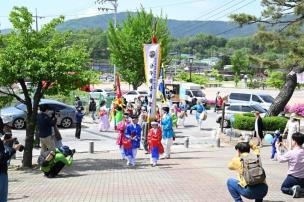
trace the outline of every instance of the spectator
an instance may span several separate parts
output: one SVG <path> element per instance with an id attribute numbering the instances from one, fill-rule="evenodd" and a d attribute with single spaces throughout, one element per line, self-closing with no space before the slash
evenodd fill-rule
<path id="1" fill-rule="evenodd" d="M 300 132 L 300 125 L 296 117 L 296 114 L 294 113 L 293 112 L 290 116 L 290 118 L 287 123 L 283 134 L 286 134 L 287 132 L 287 146 L 288 150 L 291 150 L 292 148 L 292 135 L 295 133 Z"/>
<path id="2" fill-rule="evenodd" d="M 241 202 L 243 201 L 241 197 L 242 196 L 249 199 L 255 199 L 256 202 L 262 202 L 268 191 L 268 187 L 266 183 L 265 182 L 254 185 L 249 186 L 244 177 L 243 172 L 243 167 L 244 160 L 242 161 L 240 160 L 245 158 L 249 155 L 250 151 L 250 144 L 247 142 L 239 142 L 235 147 L 237 154 L 231 161 L 228 166 L 229 169 L 237 171 L 237 179 L 230 178 L 227 182 L 228 189 L 231 195 L 236 202 Z"/>
<path id="3" fill-rule="evenodd" d="M 4 147 L 4 145 L 1 139 L 0 140 L 0 200 L 1 202 L 5 202 L 7 201 L 8 191 L 8 164 L 7 164 L 11 157 L 15 154 L 18 149 L 19 151 L 21 146 L 20 144 L 16 144 L 11 148 Z"/>
<path id="4" fill-rule="evenodd" d="M 83 111 L 83 104 L 79 97 L 77 95 L 75 98 L 75 108 L 78 109 L 76 108 L 81 108 Z"/>
<path id="5" fill-rule="evenodd" d="M 89 109 L 89 113 L 90 111 L 93 122 L 95 122 L 96 118 L 95 115 L 96 117 L 96 103 L 94 99 L 92 98 L 90 98 Z"/>
<path id="6" fill-rule="evenodd" d="M 80 139 L 81 131 L 81 126 L 82 120 L 84 116 L 84 112 L 83 114 L 82 109 L 80 106 L 78 109 L 77 107 L 77 113 L 76 111 L 75 118 L 76 128 L 75 137 L 76 139 Z"/>
<path id="7" fill-rule="evenodd" d="M 196 110 L 196 118 L 198 125 L 199 123 L 199 127 L 201 130 L 202 126 L 201 127 L 202 123 L 201 114 L 204 112 L 206 112 L 206 110 L 201 101 L 197 101 L 197 104 L 190 108 L 193 110 Z"/>
<path id="8" fill-rule="evenodd" d="M 304 142 L 304 134 L 297 132 L 292 135 L 292 150 L 288 151 L 283 156 L 278 148 L 281 145 L 277 144 L 277 161 L 281 163 L 288 162 L 288 169 L 287 176 L 283 183 L 281 187 L 281 191 L 285 194 L 292 195 L 294 199 L 295 198 L 298 198 L 303 196 L 304 190 L 303 191 L 304 185 L 304 150 L 302 146 Z"/>
<path id="9" fill-rule="evenodd" d="M 257 137 L 259 141 L 259 145 L 262 147 L 263 146 L 263 142 L 262 142 L 264 137 L 263 133 L 264 127 L 262 120 L 261 116 L 260 118 L 260 114 L 259 112 L 255 112 L 256 119 L 255 122 L 255 126 L 254 137 Z"/>
<path id="10" fill-rule="evenodd" d="M 223 100 L 224 99 L 220 96 L 218 96 L 216 106 L 217 104 L 217 111 L 220 110 L 222 110 Z"/>
<path id="11" fill-rule="evenodd" d="M 55 151 L 55 143 L 54 136 L 52 136 L 52 129 L 55 125 L 56 124 L 56 120 L 51 118 L 48 114 L 48 107 L 45 105 L 41 105 L 40 108 L 40 112 L 37 116 L 37 124 L 38 130 L 41 146 L 41 154 L 47 150 L 56 152 Z"/>
<path id="12" fill-rule="evenodd" d="M 220 93 L 221 92 L 217 92 L 216 94 L 215 103 L 214 102 L 215 107 L 214 108 L 214 112 L 216 112 L 218 108 L 217 104 L 218 102 L 218 97 Z"/>

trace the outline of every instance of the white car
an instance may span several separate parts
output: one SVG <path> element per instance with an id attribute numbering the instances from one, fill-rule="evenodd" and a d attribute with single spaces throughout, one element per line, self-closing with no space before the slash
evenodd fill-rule
<path id="1" fill-rule="evenodd" d="M 147 91 L 140 91 L 132 90 L 134 91 L 130 91 L 123 95 L 123 96 L 127 101 L 128 102 L 134 102 L 136 98 L 137 99 L 142 99 L 146 96 L 148 96 L 148 95 Z"/>
<path id="2" fill-rule="evenodd" d="M 110 89 L 95 89 L 88 94 L 90 94 L 90 98 L 99 99 L 99 98 L 103 99 L 107 97 L 107 96 L 112 94 L 112 90 Z"/>

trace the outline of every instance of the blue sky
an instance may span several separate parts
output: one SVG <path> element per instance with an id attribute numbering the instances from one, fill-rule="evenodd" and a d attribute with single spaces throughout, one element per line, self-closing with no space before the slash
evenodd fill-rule
<path id="1" fill-rule="evenodd" d="M 156 15 L 160 15 L 161 12 L 170 19 L 187 20 L 228 20 L 228 15 L 232 13 L 246 12 L 252 14 L 259 15 L 261 11 L 260 0 L 119 0 L 118 12 L 127 11 L 134 11 L 142 6 L 153 11 Z M 95 0 L 19 0 L 3 0 L 0 6 L 0 29 L 11 28 L 11 25 L 8 19 L 9 13 L 14 6 L 25 6 L 34 13 L 36 7 L 38 11 L 38 15 L 42 16 L 46 16 L 46 18 L 40 19 L 38 23 L 42 24 L 46 23 L 55 17 L 62 15 L 66 16 L 66 20 L 102 14 L 97 9 L 98 5 L 95 4 Z"/>

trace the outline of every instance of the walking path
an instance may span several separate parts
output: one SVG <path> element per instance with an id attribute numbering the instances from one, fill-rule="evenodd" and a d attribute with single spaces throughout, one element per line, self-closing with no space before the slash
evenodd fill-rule
<path id="1" fill-rule="evenodd" d="M 195 145 L 187 149 L 182 146 L 174 146 L 173 149 L 172 159 L 160 160 L 157 167 L 150 167 L 148 156 L 143 151 L 139 151 L 139 159 L 136 167 L 127 167 L 117 151 L 100 152 L 92 154 L 86 153 L 79 153 L 75 154 L 75 160 L 73 166 L 69 168 L 65 168 L 58 178 L 51 179 L 45 178 L 39 170 L 17 170 L 11 169 L 9 172 L 9 199 L 12 201 L 207 201 L 213 202 L 218 201 L 232 201 L 226 187 L 226 180 L 230 177 L 235 177 L 236 173 L 228 170 L 227 165 L 228 161 L 232 158 L 235 153 L 233 147 L 227 146 L 220 148 L 210 147 L 199 145 Z M 303 199 L 295 200 L 288 196 L 284 195 L 280 192 L 280 187 L 281 183 L 284 179 L 287 168 L 287 164 L 279 164 L 268 159 L 270 152 L 270 147 L 262 148 L 263 164 L 267 174 L 267 182 L 269 186 L 269 193 L 264 201 L 303 201 Z M 20 160 L 13 160 L 13 164 L 19 164 Z"/>

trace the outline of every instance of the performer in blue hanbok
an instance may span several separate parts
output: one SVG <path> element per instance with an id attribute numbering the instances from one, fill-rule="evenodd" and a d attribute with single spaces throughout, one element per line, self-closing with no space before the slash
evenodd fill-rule
<path id="1" fill-rule="evenodd" d="M 164 158 L 170 158 L 171 148 L 171 147 L 173 143 L 174 134 L 173 129 L 172 121 L 171 117 L 169 113 L 169 107 L 163 107 L 162 110 L 163 114 L 161 122 L 162 128 L 162 136 L 163 140 L 162 141 L 165 148 L 164 150 L 165 150 Z"/>
<path id="2" fill-rule="evenodd" d="M 133 115 L 132 117 L 131 115 L 132 122 L 127 125 L 125 134 L 126 140 L 123 142 L 127 142 L 124 145 L 125 154 L 127 158 L 127 165 L 130 165 L 135 166 L 136 162 L 136 156 L 138 148 L 140 148 L 141 132 L 141 127 L 138 123 L 138 116 Z M 126 148 L 125 146 L 126 144 Z"/>

